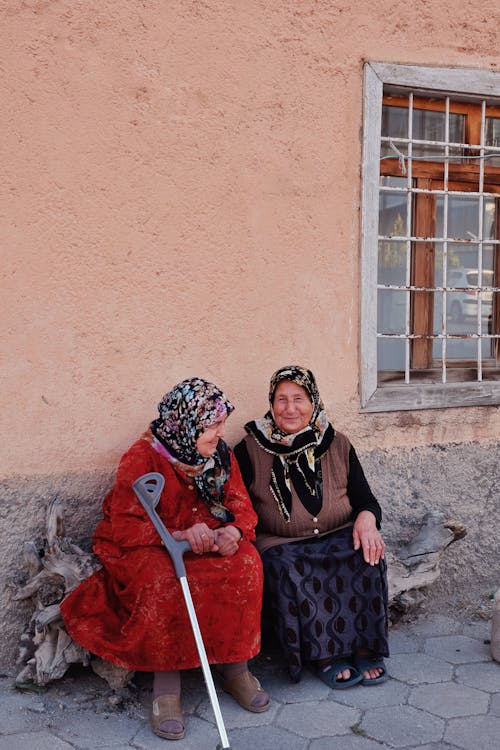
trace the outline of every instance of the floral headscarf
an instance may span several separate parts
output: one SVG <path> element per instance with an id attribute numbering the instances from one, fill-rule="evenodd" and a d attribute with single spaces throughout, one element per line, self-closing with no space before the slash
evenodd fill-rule
<path id="1" fill-rule="evenodd" d="M 313 515 L 317 515 L 322 508 L 322 484 L 319 460 L 329 447 L 334 437 L 334 431 L 328 420 L 313 373 L 308 369 L 295 365 L 289 365 L 276 371 L 271 378 L 269 392 L 270 409 L 263 418 L 247 423 L 245 428 L 263 449 L 275 456 L 271 475 L 270 490 L 277 503 L 280 513 L 286 521 L 290 520 L 292 498 L 290 489 L 292 484 L 305 508 Z M 289 381 L 297 384 L 305 389 L 311 401 L 313 409 L 309 424 L 299 432 L 291 434 L 283 432 L 274 421 L 273 403 L 276 390 L 281 381 Z"/>
<path id="2" fill-rule="evenodd" d="M 228 446 L 223 440 L 219 440 L 216 451 L 209 459 L 204 457 L 197 451 L 196 442 L 205 429 L 234 410 L 234 406 L 217 386 L 200 378 L 192 378 L 182 381 L 166 394 L 158 405 L 159 417 L 151 423 L 151 432 L 164 450 L 162 451 L 169 461 L 192 476 L 203 500 L 216 518 L 224 523 L 234 521 L 234 514 L 222 504 L 225 492 L 224 487 L 230 473 L 230 454 Z"/>

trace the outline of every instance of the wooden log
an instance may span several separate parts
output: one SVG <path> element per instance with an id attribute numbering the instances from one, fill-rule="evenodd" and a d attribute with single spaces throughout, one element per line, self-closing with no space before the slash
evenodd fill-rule
<path id="1" fill-rule="evenodd" d="M 92 554 L 86 552 L 64 536 L 63 514 L 61 505 L 56 496 L 48 506 L 46 521 L 46 538 L 40 551 L 34 542 L 26 542 L 23 547 L 24 560 L 27 571 L 27 581 L 16 594 L 15 600 L 33 599 L 34 610 L 26 631 L 22 634 L 18 661 L 24 665 L 16 680 L 17 684 L 32 682 L 41 686 L 63 676 L 71 663 L 80 663 L 87 666 L 90 662 L 90 654 L 72 640 L 66 631 L 60 613 L 60 602 L 83 580 L 101 567 L 98 561 Z"/>
<path id="2" fill-rule="evenodd" d="M 396 620 L 403 614 L 413 609 L 422 601 L 423 597 L 421 590 L 429 587 L 440 576 L 440 565 L 442 554 L 448 546 L 466 535 L 466 527 L 459 521 L 455 519 L 446 520 L 442 514 L 435 512 L 430 512 L 424 517 L 422 525 L 416 536 L 407 544 L 394 553 L 390 552 L 386 554 L 388 569 L 389 608 L 392 622 Z"/>

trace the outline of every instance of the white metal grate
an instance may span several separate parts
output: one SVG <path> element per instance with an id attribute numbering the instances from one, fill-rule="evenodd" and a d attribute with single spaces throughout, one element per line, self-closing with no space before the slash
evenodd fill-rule
<path id="1" fill-rule="evenodd" d="M 397 331 L 377 330 L 377 340 L 404 341 L 404 381 L 409 384 L 415 376 L 411 367 L 413 341 L 424 339 L 439 343 L 440 357 L 434 357 L 439 362 L 441 383 L 445 384 L 451 358 L 449 347 L 451 342 L 475 342 L 475 379 L 482 382 L 484 361 L 492 358 L 492 341 L 500 338 L 500 334 L 493 332 L 482 312 L 491 308 L 490 316 L 494 319 L 495 296 L 499 291 L 496 265 L 486 271 L 491 283 L 487 283 L 483 262 L 485 245 L 494 251 L 500 243 L 499 235 L 484 237 L 485 198 L 500 211 L 500 195 L 485 189 L 485 160 L 500 156 L 500 147 L 485 145 L 486 117 L 486 100 L 480 100 L 481 110 L 480 143 L 450 141 L 450 97 L 445 97 L 444 124 L 444 140 L 413 139 L 413 117 L 414 91 L 408 95 L 408 128 L 406 137 L 381 135 L 381 143 L 389 146 L 394 155 L 383 155 L 380 160 L 392 159 L 399 160 L 401 174 L 406 180 L 406 184 L 379 185 L 380 195 L 406 197 L 406 218 L 404 232 L 378 232 L 379 243 L 398 243 L 404 247 L 406 256 L 404 283 L 377 283 L 378 293 L 399 293 L 404 299 L 404 330 Z M 442 267 L 442 281 L 429 286 L 419 286 L 412 283 L 415 243 L 434 243 L 434 247 L 439 247 Z M 415 199 L 420 194 L 434 196 L 442 201 L 442 231 L 434 236 L 418 236 L 414 230 Z M 439 160 L 443 163 L 442 188 L 429 189 L 418 187 L 413 177 L 413 163 L 417 161 L 435 161 L 432 156 L 424 157 L 413 153 L 415 146 L 442 149 L 443 153 Z M 431 292 L 433 301 L 440 301 L 433 313 L 440 312 L 440 330 L 425 334 L 412 332 L 412 300 L 417 292 Z M 453 236 L 449 224 L 449 212 L 452 200 L 460 198 L 476 200 L 478 216 L 469 237 Z M 477 251 L 477 267 L 472 275 L 476 283 L 452 284 L 449 277 L 451 256 L 461 248 L 469 247 Z M 474 298 L 476 302 L 475 330 L 455 330 L 449 320 L 449 303 L 460 293 Z M 477 179 L 477 190 L 450 190 L 449 167 L 457 159 L 464 163 L 470 160 L 479 165 L 479 175 Z"/>

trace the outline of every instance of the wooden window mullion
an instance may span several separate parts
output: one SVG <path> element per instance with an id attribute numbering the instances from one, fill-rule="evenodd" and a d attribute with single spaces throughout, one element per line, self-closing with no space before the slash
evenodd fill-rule
<path id="1" fill-rule="evenodd" d="M 413 285 L 421 287 L 434 287 L 435 243 L 423 241 L 414 243 L 413 254 Z M 433 292 L 412 292 L 412 329 L 414 334 L 429 335 L 433 333 Z M 436 216 L 436 201 L 434 195 L 422 194 L 416 194 L 415 206 L 414 230 L 417 237 L 428 237 L 433 236 Z M 412 367 L 417 370 L 431 367 L 432 353 L 432 339 L 414 339 L 412 350 Z M 432 186 L 432 179 L 417 179 L 417 188 L 430 190 Z"/>

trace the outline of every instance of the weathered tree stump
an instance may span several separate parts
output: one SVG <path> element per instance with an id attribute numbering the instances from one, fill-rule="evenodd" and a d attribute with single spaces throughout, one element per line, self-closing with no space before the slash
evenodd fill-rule
<path id="1" fill-rule="evenodd" d="M 392 621 L 396 621 L 401 615 L 413 609 L 419 604 L 423 597 L 421 590 L 429 587 L 440 576 L 440 565 L 442 554 L 449 545 L 465 536 L 467 532 L 465 526 L 459 521 L 455 519 L 446 520 L 442 514 L 435 512 L 425 514 L 421 528 L 411 542 L 399 549 L 396 553 L 388 552 L 386 556 L 388 567 L 389 608 Z"/>
<path id="2" fill-rule="evenodd" d="M 133 673 L 98 659 L 72 640 L 65 629 L 60 610 L 60 603 L 78 584 L 101 567 L 95 556 L 83 550 L 64 535 L 63 517 L 61 504 L 56 497 L 48 506 L 46 522 L 46 536 L 40 549 L 34 542 L 26 542 L 23 547 L 24 559 L 28 574 L 27 581 L 14 598 L 18 600 L 33 599 L 34 611 L 26 630 L 21 636 L 18 662 L 24 665 L 16 680 L 16 684 L 30 683 L 43 685 L 64 675 L 70 664 L 77 663 L 87 666 L 91 664 L 97 674 L 103 677 L 113 689 L 118 689 L 128 682 Z"/>
<path id="3" fill-rule="evenodd" d="M 26 542 L 23 547 L 24 559 L 27 571 L 27 581 L 14 598 L 18 600 L 33 599 L 34 611 L 26 631 L 21 635 L 19 662 L 24 665 L 16 679 L 17 684 L 30 683 L 42 686 L 64 675 L 70 664 L 79 663 L 85 666 L 91 665 L 95 672 L 105 680 L 112 689 L 119 690 L 126 685 L 134 673 L 92 655 L 72 640 L 65 629 L 60 610 L 60 603 L 79 583 L 101 567 L 97 558 L 74 544 L 70 538 L 65 538 L 61 503 L 55 498 L 47 508 L 46 537 L 40 550 L 34 542 Z M 421 598 L 420 590 L 431 585 L 440 576 L 440 561 L 443 552 L 451 543 L 466 536 L 466 528 L 457 520 L 445 520 L 439 513 L 428 513 L 419 531 L 413 540 L 395 553 L 387 552 L 389 596 L 389 607 L 393 621 L 416 606 Z"/>

